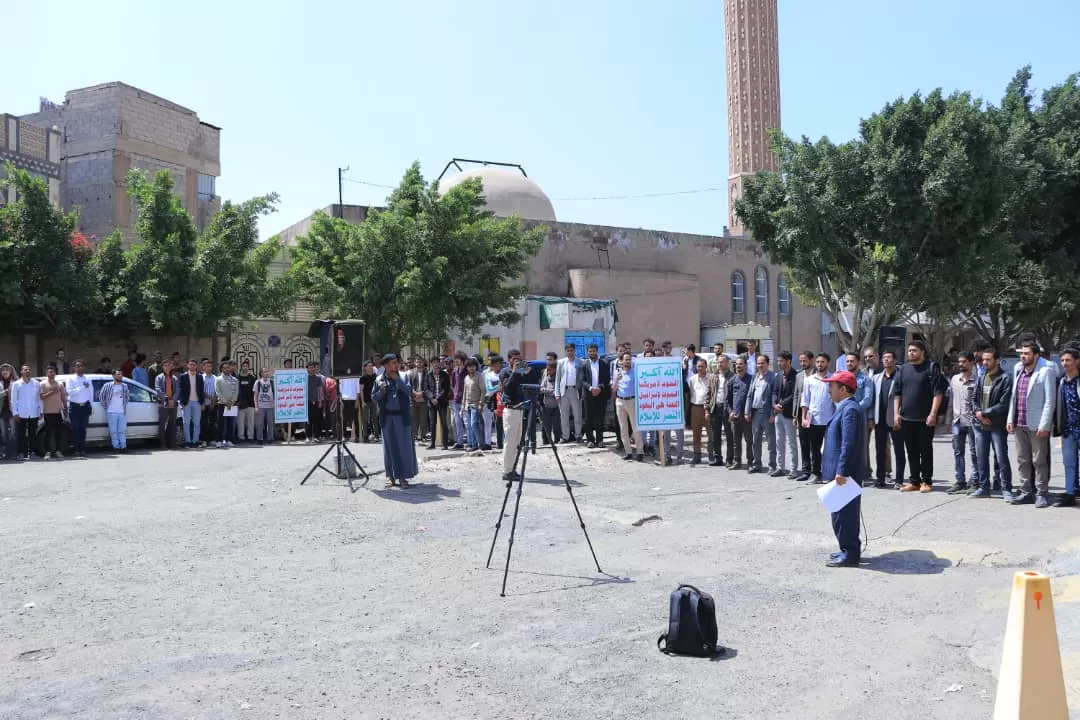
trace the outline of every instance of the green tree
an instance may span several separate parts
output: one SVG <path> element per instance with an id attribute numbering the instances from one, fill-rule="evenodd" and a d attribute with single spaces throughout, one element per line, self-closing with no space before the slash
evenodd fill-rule
<path id="1" fill-rule="evenodd" d="M 190 337 L 213 337 L 257 317 L 284 317 L 294 304 L 289 278 L 269 279 L 269 267 L 282 248 L 276 238 L 262 244 L 258 240 L 258 220 L 273 211 L 278 199 L 274 193 L 239 203 L 226 202 L 200 236 L 191 217 L 173 190 L 173 181 L 166 170 L 150 178 L 138 171 L 131 171 L 127 181 L 128 194 L 137 203 L 136 242 L 125 252 L 119 231 L 102 241 L 95 254 L 93 267 L 114 334 L 125 337 L 151 329 L 166 334 Z"/>
<path id="2" fill-rule="evenodd" d="M 971 304 L 968 295 L 979 291 L 978 266 L 995 252 L 985 232 L 994 224 L 1003 193 L 999 141 L 983 105 L 964 92 L 947 96 L 938 91 L 891 103 L 861 123 L 857 139 L 837 145 L 824 138 L 814 144 L 804 137 L 800 143 L 776 134 L 772 144 L 781 161 L 780 173 L 760 173 L 748 181 L 735 210 L 772 262 L 785 266 L 792 289 L 807 303 L 821 306 L 839 332 L 842 345 L 850 351 L 874 340 L 881 325 L 919 315 L 951 319 Z"/>
<path id="3" fill-rule="evenodd" d="M 269 278 L 270 265 L 281 250 L 280 240 L 276 237 L 260 244 L 258 237 L 258 222 L 260 218 L 273 212 L 279 198 L 275 193 L 239 203 L 226 202 L 199 239 L 197 249 L 196 272 L 199 286 L 202 290 L 201 313 L 193 330 L 194 335 L 202 337 L 211 336 L 221 331 L 241 327 L 245 321 L 260 317 L 284 318 L 294 305 L 291 284 L 287 278 Z"/>
<path id="4" fill-rule="evenodd" d="M 86 337 L 94 331 L 98 320 L 99 296 L 90 271 L 92 249 L 77 228 L 78 214 L 64 212 L 50 203 L 46 182 L 8 164 L 4 169 L 7 178 L 1 181 L 17 197 L 14 202 L 0 207 L 0 278 L 0 325 L 6 333 L 17 335 L 33 332 L 39 334 L 39 342 L 47 335 Z"/>
<path id="5" fill-rule="evenodd" d="M 484 324 L 512 324 L 520 319 L 515 306 L 528 290 L 521 282 L 530 260 L 541 247 L 546 228 L 523 229 L 518 218 L 497 218 L 484 209 L 481 180 L 471 179 L 440 195 L 437 184 L 427 184 L 415 162 L 389 198 L 386 209 L 373 211 L 359 226 L 318 214 L 308 235 L 297 240 L 290 271 L 301 298 L 311 303 L 318 314 L 366 320 L 369 344 L 382 351 L 439 342 L 454 334 L 476 334 Z"/>
<path id="6" fill-rule="evenodd" d="M 205 288 L 196 266 L 198 234 L 192 218 L 174 191 L 174 183 L 168 171 L 160 171 L 151 178 L 139 171 L 131 171 L 127 178 L 127 192 L 136 205 L 138 215 L 134 228 L 138 239 L 125 254 L 122 270 L 113 282 L 108 275 L 99 279 L 108 285 L 103 291 L 120 326 L 126 330 L 137 328 L 171 335 L 190 336 L 195 334 L 204 312 Z M 116 233 L 103 244 L 110 264 L 115 262 L 116 248 L 121 241 Z"/>
<path id="7" fill-rule="evenodd" d="M 1010 81 L 1000 106 L 990 111 L 1002 140 L 1009 190 L 1002 203 L 995 231 L 999 239 L 996 262 L 984 265 L 985 290 L 974 298 L 966 317 L 985 338 L 1001 348 L 1023 330 L 1033 331 L 1044 346 L 1056 347 L 1080 330 L 1080 306 L 1074 292 L 1075 278 L 1080 268 L 1080 211 L 1080 76 L 1075 74 L 1043 93 L 1041 103 L 1035 104 L 1030 68 L 1025 67 Z"/>

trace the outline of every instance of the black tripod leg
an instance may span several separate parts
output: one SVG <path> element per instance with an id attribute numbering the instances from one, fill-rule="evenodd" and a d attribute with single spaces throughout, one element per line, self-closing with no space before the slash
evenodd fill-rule
<path id="1" fill-rule="evenodd" d="M 509 497 L 514 480 L 512 477 L 506 479 L 506 491 L 500 512 L 497 521 L 489 555 L 486 565 L 489 569 L 493 553 L 504 516 Z M 524 434 L 520 441 L 519 441 L 512 470 L 516 470 L 518 460 L 522 455 L 522 450 L 525 445 Z M 509 438 L 504 438 L 504 442 L 509 441 Z"/>
<path id="2" fill-rule="evenodd" d="M 321 465 L 322 463 L 330 452 L 335 448 L 331 444 L 326 450 L 314 466 L 309 471 L 300 484 L 304 485 L 314 472 L 315 470 L 320 468 L 327 472 L 331 472 Z"/>
<path id="3" fill-rule="evenodd" d="M 571 486 L 562 464 L 557 449 L 553 446 L 554 455 L 565 485 L 581 527 L 591 554 L 597 567 L 598 572 L 603 572 L 598 561 L 597 557 L 589 536 L 582 516 Z"/>
<path id="4" fill-rule="evenodd" d="M 526 452 L 522 457 L 522 465 L 521 472 L 517 480 L 518 487 L 516 496 L 514 512 L 513 514 L 503 580 L 500 596 L 505 598 L 505 592 L 514 540 L 524 482 L 528 454 Z M 523 444 L 527 441 L 523 440 Z"/>
<path id="5" fill-rule="evenodd" d="M 485 567 L 489 568 L 499 533 L 513 483 L 513 479 L 506 479 L 506 490 L 502 504 L 495 527 L 495 530 L 488 556 L 487 562 Z"/>
<path id="6" fill-rule="evenodd" d="M 522 474 L 517 476 L 517 496 L 514 500 L 514 516 L 510 523 L 510 543 L 507 547 L 507 566 L 502 571 L 502 589 L 498 597 L 507 597 L 507 579 L 510 574 L 510 556 L 514 551 L 514 535 L 517 531 L 517 514 L 522 506 L 522 492 L 525 488 L 525 467 L 529 459 L 529 453 L 524 450 L 528 448 L 529 434 L 529 427 L 535 427 L 536 419 L 536 407 L 535 403 L 529 403 L 529 408 L 525 418 L 525 431 L 520 442 L 517 447 L 517 451 L 522 460 Z M 510 491 L 510 484 L 514 480 L 508 480 L 507 490 L 508 498 Z M 499 521 L 502 522 L 502 516 L 499 516 Z"/>

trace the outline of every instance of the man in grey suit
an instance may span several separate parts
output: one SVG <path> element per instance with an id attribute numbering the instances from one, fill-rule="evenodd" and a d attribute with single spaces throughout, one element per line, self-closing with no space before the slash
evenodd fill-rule
<path id="1" fill-rule="evenodd" d="M 584 359 L 576 357 L 576 347 L 572 344 L 565 344 L 566 356 L 558 362 L 556 373 L 555 398 L 559 405 L 561 420 L 563 444 L 568 443 L 575 439 L 580 442 L 584 441 L 583 432 L 584 413 L 583 408 L 583 400 L 590 382 L 587 363 Z M 571 414 L 573 415 L 575 431 L 572 435 L 570 423 Z"/>
<path id="2" fill-rule="evenodd" d="M 1021 346 L 1020 363 L 1015 371 L 1006 430 L 1016 436 L 1018 474 L 1022 483 L 1021 492 L 1010 502 L 1015 505 L 1034 504 L 1038 509 L 1051 506 L 1048 494 L 1050 439 L 1057 395 L 1057 374 L 1051 363 L 1039 357 L 1040 349 L 1036 341 L 1026 341 Z"/>
<path id="3" fill-rule="evenodd" d="M 775 429 L 776 413 L 775 406 L 778 402 L 778 392 L 775 375 L 769 368 L 770 362 L 768 355 L 758 353 L 756 357 L 757 371 L 750 383 L 743 413 L 745 419 L 751 426 L 753 442 L 753 461 L 747 472 L 754 473 L 763 472 L 762 459 L 762 437 L 767 439 L 769 455 L 769 473 L 776 471 L 776 438 Z"/>

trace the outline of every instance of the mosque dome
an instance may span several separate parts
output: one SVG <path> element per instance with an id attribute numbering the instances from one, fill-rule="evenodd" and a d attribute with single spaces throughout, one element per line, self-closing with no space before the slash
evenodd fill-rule
<path id="1" fill-rule="evenodd" d="M 464 181 L 473 178 L 480 178 L 482 182 L 482 193 L 487 209 L 496 215 L 505 217 L 516 214 L 525 219 L 554 222 L 556 218 L 553 206 L 549 198 L 539 186 L 519 171 L 493 167 L 483 167 L 453 175 L 440 181 L 440 191 L 445 192 Z"/>

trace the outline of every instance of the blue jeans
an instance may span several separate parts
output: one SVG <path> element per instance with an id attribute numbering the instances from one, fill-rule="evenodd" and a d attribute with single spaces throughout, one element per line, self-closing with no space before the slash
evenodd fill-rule
<path id="1" fill-rule="evenodd" d="M 1074 436 L 1066 434 L 1061 437 L 1062 447 L 1063 462 L 1065 470 L 1065 493 L 1071 495 L 1075 495 L 1077 490 L 1078 472 L 1078 456 L 1080 456 L 1080 441 Z"/>
<path id="2" fill-rule="evenodd" d="M 957 484 L 967 484 L 966 475 L 966 465 L 965 452 L 968 448 L 968 441 L 970 438 L 970 453 L 972 469 L 971 485 L 977 488 L 980 484 L 979 480 L 982 476 L 979 469 L 975 435 L 975 427 L 954 423 L 952 427 L 952 439 L 955 467 L 955 479 Z"/>
<path id="3" fill-rule="evenodd" d="M 991 447 L 993 448 L 996 466 L 993 484 L 998 485 L 1004 490 L 1012 490 L 1012 477 L 1007 445 L 1007 435 L 1005 429 L 988 429 L 984 427 L 976 426 L 974 432 L 978 464 L 978 487 L 991 491 L 991 481 L 989 456 Z"/>
<path id="4" fill-rule="evenodd" d="M 183 435 L 185 444 L 190 445 L 198 442 L 200 435 L 201 413 L 201 405 L 197 402 L 190 402 L 183 407 Z"/>
<path id="5" fill-rule="evenodd" d="M 122 413 L 107 413 L 108 424 L 112 446 L 115 449 L 126 449 L 126 430 L 127 422 L 126 415 Z"/>
<path id="6" fill-rule="evenodd" d="M 11 416 L 0 418 L 0 447 L 4 452 L 5 456 L 10 459 L 14 459 L 17 454 L 17 439 L 14 418 Z"/>
<path id="7" fill-rule="evenodd" d="M 480 447 L 481 443 L 481 437 L 483 432 L 480 409 L 473 406 L 466 407 L 467 419 L 467 426 L 466 430 L 467 442 L 467 447 L 474 448 Z"/>
<path id="8" fill-rule="evenodd" d="M 452 412 L 454 423 L 454 433 L 455 445 L 461 446 L 467 443 L 467 435 L 465 418 L 463 416 L 463 408 L 461 402 L 452 402 Z"/>
<path id="9" fill-rule="evenodd" d="M 91 416 L 92 407 L 90 402 L 83 404 L 77 404 L 73 403 L 69 404 L 69 414 L 71 429 L 71 443 L 75 453 L 83 453 L 85 450 L 85 442 L 89 420 Z"/>

